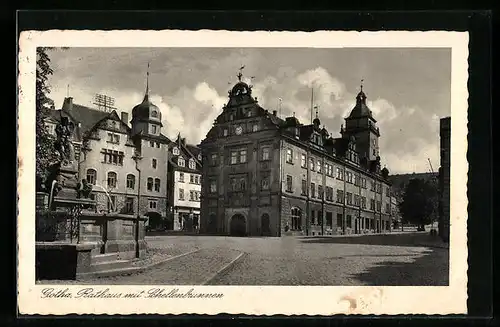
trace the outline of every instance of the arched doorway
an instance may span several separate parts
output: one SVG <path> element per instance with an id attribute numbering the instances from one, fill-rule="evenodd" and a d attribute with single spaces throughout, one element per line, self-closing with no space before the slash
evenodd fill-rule
<path id="1" fill-rule="evenodd" d="M 211 213 L 208 218 L 207 227 L 207 232 L 213 234 L 215 234 L 217 231 L 217 221 L 216 214 L 212 213 Z"/>
<path id="2" fill-rule="evenodd" d="M 270 228 L 270 218 L 268 214 L 266 213 L 264 213 L 261 217 L 261 226 L 262 236 L 270 236 L 271 233 Z"/>
<path id="3" fill-rule="evenodd" d="M 151 211 L 153 212 L 149 212 L 145 215 L 148 217 L 148 221 L 147 225 L 148 227 L 147 229 L 151 231 L 154 230 L 163 230 L 165 226 L 163 224 L 163 220 L 160 214 L 157 212 Z"/>
<path id="4" fill-rule="evenodd" d="M 246 236 L 246 222 L 244 216 L 240 214 L 236 214 L 232 216 L 230 224 L 230 235 L 235 236 Z"/>

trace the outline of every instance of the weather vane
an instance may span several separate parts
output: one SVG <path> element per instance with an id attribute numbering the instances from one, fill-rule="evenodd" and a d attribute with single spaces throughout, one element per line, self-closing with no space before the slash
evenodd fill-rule
<path id="1" fill-rule="evenodd" d="M 361 79 L 361 81 L 360 88 L 362 92 L 363 90 L 363 85 L 364 79 Z"/>
<path id="2" fill-rule="evenodd" d="M 245 67 L 245 65 L 243 65 L 239 68 L 239 72 L 237 76 L 240 82 L 241 82 L 241 79 L 243 75 L 242 76 L 242 71 Z"/>

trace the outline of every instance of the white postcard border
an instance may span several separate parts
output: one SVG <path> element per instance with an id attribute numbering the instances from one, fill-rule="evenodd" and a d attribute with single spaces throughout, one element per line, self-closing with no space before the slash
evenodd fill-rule
<path id="1" fill-rule="evenodd" d="M 67 314 L 217 314 L 222 313 L 260 315 L 271 315 L 396 314 L 463 314 L 467 312 L 467 178 L 468 170 L 467 155 L 468 59 L 468 33 L 446 31 L 414 32 L 400 31 L 366 32 L 322 31 L 314 32 L 278 32 L 182 31 L 69 31 L 52 30 L 22 32 L 19 42 L 18 164 L 18 305 L 20 314 L 62 315 Z M 273 286 L 103 286 L 53 285 L 49 287 L 74 292 L 87 286 L 101 290 L 109 288 L 110 293 L 120 293 L 146 291 L 155 288 L 163 288 L 165 293 L 177 288 L 181 294 L 190 290 L 194 293 L 223 293 L 223 298 L 196 299 L 190 298 L 115 298 L 111 299 L 41 298 L 41 290 L 49 286 L 35 284 L 35 130 L 35 90 L 36 50 L 37 46 L 62 47 L 314 47 L 321 48 L 355 47 L 364 48 L 399 47 L 435 47 L 452 48 L 451 106 L 452 141 L 451 146 L 450 285 L 445 287 L 392 287 Z"/>

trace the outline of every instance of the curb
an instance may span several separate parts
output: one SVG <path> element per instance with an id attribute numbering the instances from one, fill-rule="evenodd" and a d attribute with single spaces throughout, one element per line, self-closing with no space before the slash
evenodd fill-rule
<path id="1" fill-rule="evenodd" d="M 200 284 L 203 285 L 207 285 L 217 277 L 220 275 L 221 275 L 226 272 L 239 261 L 243 258 L 246 253 L 245 252 L 241 252 L 237 257 L 227 264 L 220 269 L 210 277 L 202 283 Z"/>
<path id="2" fill-rule="evenodd" d="M 83 273 L 77 274 L 77 280 L 85 280 L 93 278 L 113 277 L 115 276 L 136 274 L 137 273 L 141 273 L 147 270 L 167 262 L 171 260 L 179 258 L 202 250 L 202 248 L 195 250 L 185 253 L 167 258 L 163 260 L 149 264 L 144 266 L 136 267 L 128 267 L 116 269 L 102 271 Z"/>

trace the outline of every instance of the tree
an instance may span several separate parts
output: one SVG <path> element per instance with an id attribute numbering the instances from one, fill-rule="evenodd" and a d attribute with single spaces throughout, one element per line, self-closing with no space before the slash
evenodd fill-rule
<path id="1" fill-rule="evenodd" d="M 438 192 L 437 188 L 434 182 L 421 179 L 412 179 L 406 186 L 404 192 L 402 201 L 399 204 L 399 209 L 404 221 L 418 225 L 422 227 L 433 222 L 437 208 Z"/>
<path id="2" fill-rule="evenodd" d="M 58 159 L 54 146 L 54 137 L 48 133 L 45 127 L 44 119 L 54 107 L 54 102 L 49 98 L 50 88 L 48 84 L 48 78 L 54 72 L 50 67 L 50 59 L 47 54 L 48 48 L 39 47 L 36 51 L 37 56 L 36 77 L 36 164 L 37 189 L 44 189 L 44 185 L 49 173 L 49 167 L 53 165 Z"/>

